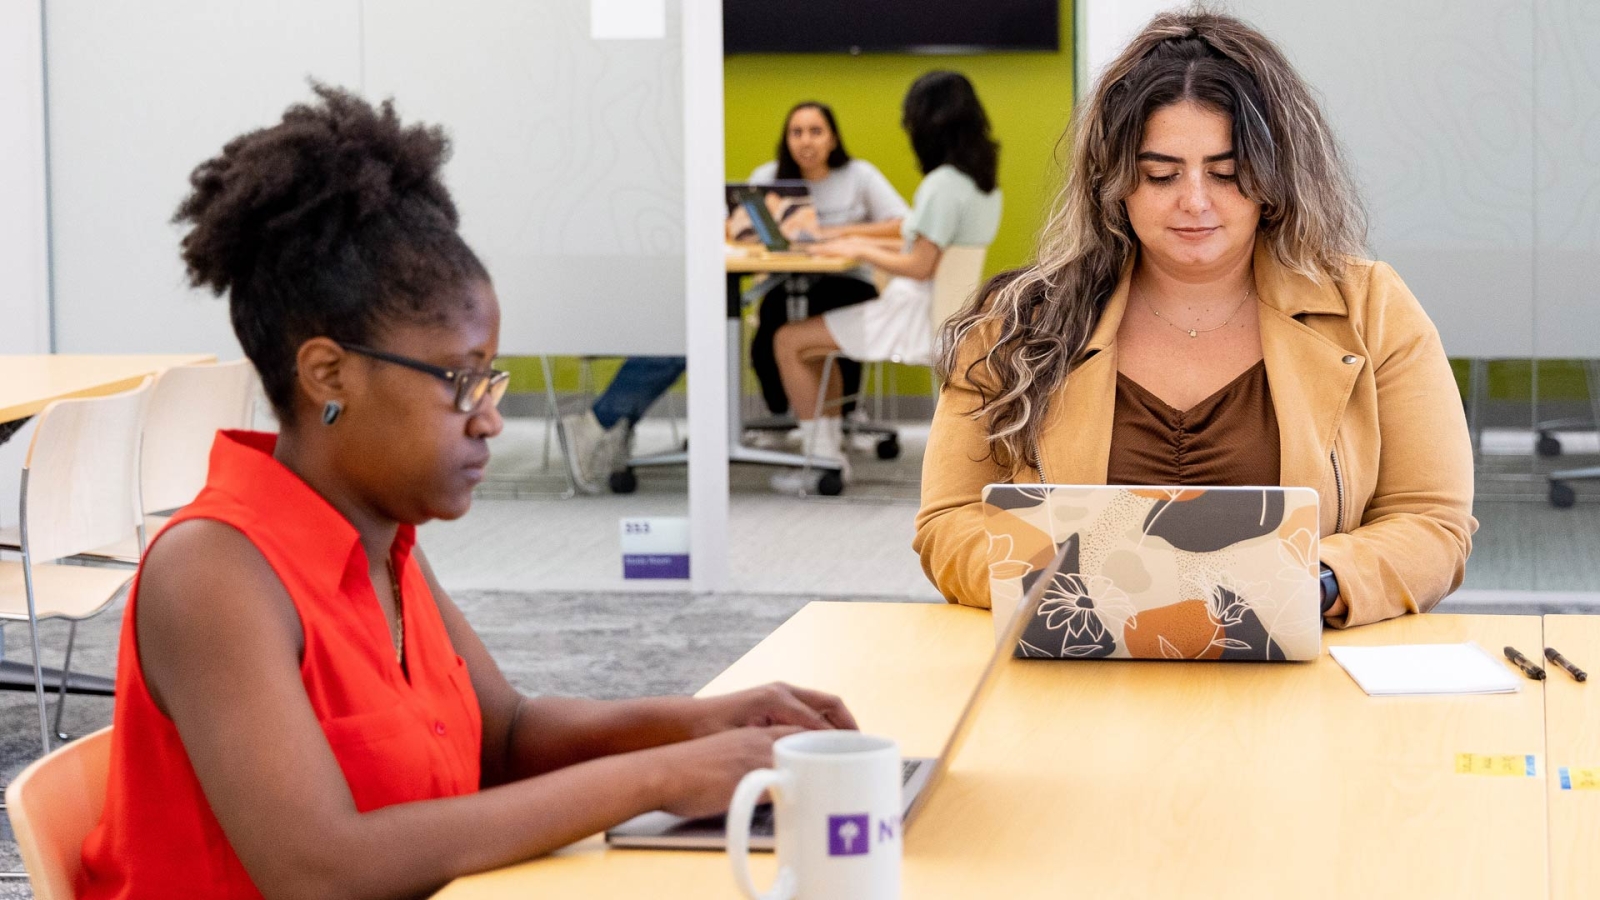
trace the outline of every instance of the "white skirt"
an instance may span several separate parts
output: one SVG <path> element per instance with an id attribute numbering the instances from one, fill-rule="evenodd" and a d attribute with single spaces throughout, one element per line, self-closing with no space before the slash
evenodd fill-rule
<path id="1" fill-rule="evenodd" d="M 931 321 L 933 282 L 897 276 L 891 279 L 879 297 L 824 313 L 823 318 L 827 328 L 844 355 L 856 360 L 902 362 L 917 365 L 930 365 L 934 339 Z"/>

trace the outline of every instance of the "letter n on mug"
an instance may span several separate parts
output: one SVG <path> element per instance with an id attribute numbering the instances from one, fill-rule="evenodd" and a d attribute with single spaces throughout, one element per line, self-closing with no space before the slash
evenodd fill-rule
<path id="1" fill-rule="evenodd" d="M 864 855 L 868 853 L 871 841 L 870 818 L 867 813 L 847 815 L 829 815 L 828 820 L 828 835 L 829 857 Z"/>

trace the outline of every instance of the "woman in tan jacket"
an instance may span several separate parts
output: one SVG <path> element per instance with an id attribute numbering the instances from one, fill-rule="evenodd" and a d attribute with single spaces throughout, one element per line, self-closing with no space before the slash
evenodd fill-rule
<path id="1" fill-rule="evenodd" d="M 997 277 L 946 328 L 940 365 L 946 381 L 929 438 L 915 544 L 930 580 L 953 602 L 989 607 L 990 547 L 983 523 L 982 488 L 989 483 L 1279 485 L 1319 490 L 1325 621 L 1339 628 L 1427 610 L 1460 584 L 1471 544 L 1472 457 L 1459 394 L 1436 330 L 1415 298 L 1388 265 L 1361 259 L 1366 223 L 1349 175 L 1314 98 L 1278 49 L 1260 33 L 1230 16 L 1167 12 L 1158 16 L 1105 71 L 1076 116 L 1070 173 L 1032 265 Z"/>

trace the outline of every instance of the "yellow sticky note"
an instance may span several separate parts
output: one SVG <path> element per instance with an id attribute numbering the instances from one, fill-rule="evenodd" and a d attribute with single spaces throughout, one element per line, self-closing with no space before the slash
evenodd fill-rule
<path id="1" fill-rule="evenodd" d="M 1495 755 L 1466 753 L 1458 753 L 1455 757 L 1455 770 L 1457 774 L 1508 777 L 1533 777 L 1537 771 L 1536 759 L 1534 755 L 1504 754 Z"/>
<path id="2" fill-rule="evenodd" d="M 1579 768 L 1563 767 L 1559 770 L 1560 785 L 1563 790 L 1600 790 L 1600 767 Z"/>

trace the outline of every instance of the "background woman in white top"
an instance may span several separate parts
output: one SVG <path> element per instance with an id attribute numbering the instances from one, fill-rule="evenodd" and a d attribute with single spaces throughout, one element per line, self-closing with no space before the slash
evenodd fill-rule
<path id="1" fill-rule="evenodd" d="M 812 237 L 837 238 L 853 236 L 894 237 L 899 234 L 901 221 L 910 209 L 885 176 L 869 162 L 849 156 L 830 106 L 816 101 L 805 101 L 794 106 L 787 115 L 774 160 L 757 167 L 748 179 L 753 183 L 769 183 L 775 180 L 804 180 L 809 188 L 815 213 L 815 223 L 793 216 L 782 223 L 787 236 L 794 238 L 804 229 Z M 751 365 L 761 385 L 764 400 L 775 415 L 790 410 L 773 353 L 773 336 L 788 320 L 787 287 L 781 283 L 767 293 L 760 308 L 760 322 L 751 343 Z M 869 269 L 864 267 L 839 275 L 807 277 L 807 310 L 810 316 L 869 300 L 878 295 Z M 842 367 L 849 391 L 859 386 L 860 366 L 854 363 Z M 730 231 L 741 226 L 742 212 L 730 218 Z"/>
<path id="2" fill-rule="evenodd" d="M 934 71 L 917 78 L 903 101 L 902 123 L 925 176 L 897 236 L 845 236 L 812 246 L 813 254 L 859 258 L 893 276 L 879 298 L 785 325 L 776 334 L 775 350 L 786 393 L 800 426 L 803 445 L 810 456 L 843 461 L 840 409 L 834 407 L 818 410 L 815 404 L 825 358 L 836 349 L 855 357 L 931 360 L 933 337 L 931 324 L 932 280 L 944 249 L 952 245 L 988 246 L 998 229 L 1003 201 L 997 183 L 998 145 L 991 136 L 989 120 L 968 78 L 956 72 Z M 816 488 L 803 482 L 801 469 L 775 474 L 771 485 L 780 492 L 791 493 Z M 841 378 L 829 379 L 830 400 L 841 395 Z"/>

